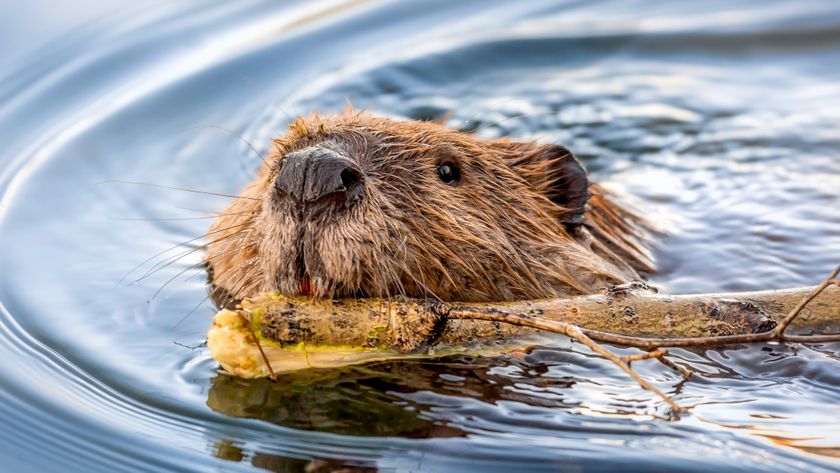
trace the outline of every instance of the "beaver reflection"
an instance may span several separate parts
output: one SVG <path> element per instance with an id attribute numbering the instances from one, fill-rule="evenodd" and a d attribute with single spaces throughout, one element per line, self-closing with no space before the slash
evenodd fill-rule
<path id="1" fill-rule="evenodd" d="M 312 370 L 283 374 L 282 382 L 274 383 L 267 379 L 246 380 L 220 375 L 211 380 L 212 385 L 208 395 L 207 405 L 217 412 L 236 417 L 254 418 L 293 428 L 343 434 L 419 438 L 461 436 L 464 432 L 424 417 L 419 409 L 406 409 L 407 403 L 395 394 L 433 385 L 437 374 L 420 364 L 394 362 L 339 369 Z"/>
<path id="2" fill-rule="evenodd" d="M 569 388 L 575 381 L 540 377 L 540 368 L 547 370 L 547 366 L 528 360 L 520 361 L 513 357 L 485 358 L 462 355 L 444 358 L 438 361 L 410 360 L 383 362 L 337 369 L 315 369 L 284 374 L 280 383 L 274 383 L 266 379 L 246 380 L 220 375 L 214 378 L 208 396 L 207 405 L 215 411 L 229 416 L 259 419 L 292 428 L 343 434 L 419 438 L 463 436 L 465 431 L 438 418 L 433 411 L 434 402 L 423 402 L 424 396 L 432 392 L 434 397 L 471 398 L 490 404 L 504 400 L 545 407 L 573 407 L 558 396 L 540 397 L 526 394 L 510 388 L 518 379 L 498 372 L 493 368 L 517 367 L 529 371 L 529 383 L 538 386 L 545 385 L 557 389 Z"/>
<path id="3" fill-rule="evenodd" d="M 644 229 L 640 219 L 613 201 L 604 189 L 590 182 L 583 166 L 567 149 L 557 145 L 482 139 L 435 123 L 392 120 L 352 111 L 329 117 L 314 116 L 296 119 L 285 135 L 275 140 L 265 161 L 254 179 L 211 227 L 206 260 L 218 295 L 226 293 L 233 301 L 268 291 L 328 298 L 377 296 L 429 297 L 444 300 L 475 301 L 521 300 L 591 293 L 607 285 L 634 280 L 652 267 L 643 243 Z"/>

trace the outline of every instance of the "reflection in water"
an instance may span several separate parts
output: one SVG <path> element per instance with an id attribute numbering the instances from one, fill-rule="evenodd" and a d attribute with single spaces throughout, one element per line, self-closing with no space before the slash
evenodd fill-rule
<path id="1" fill-rule="evenodd" d="M 474 399 L 490 405 L 503 400 L 553 408 L 571 408 L 578 404 L 563 402 L 563 390 L 574 385 L 576 381 L 568 377 L 545 376 L 556 363 L 549 356 L 541 357 L 537 348 L 537 356 L 543 360 L 525 361 L 534 355 L 517 354 L 515 358 L 507 356 L 492 359 L 468 356 L 459 356 L 430 360 L 402 360 L 333 369 L 313 369 L 284 374 L 277 384 L 267 379 L 246 380 L 220 375 L 212 379 L 207 404 L 211 409 L 229 416 L 255 418 L 293 428 L 347 434 L 420 438 L 461 436 L 467 433 L 437 416 L 435 399 Z M 529 392 L 523 391 L 521 381 L 527 381 Z"/>
<path id="2" fill-rule="evenodd" d="M 359 434 L 377 436 L 429 437 L 463 435 L 459 430 L 438 425 L 396 398 L 390 391 L 409 388 L 401 383 L 413 382 L 416 378 L 402 378 L 388 370 L 356 368 L 319 371 L 313 370 L 285 375 L 278 384 L 266 379 L 256 380 L 243 380 L 220 375 L 212 379 L 207 401 L 210 408 L 225 415 L 258 419 L 294 428 L 345 434 Z"/>
<path id="3" fill-rule="evenodd" d="M 572 2 L 563 0 L 426 2 L 296 1 L 285 2 L 190 0 L 176 4 L 134 5 L 124 13 L 81 25 L 55 37 L 18 38 L 34 52 L 1 57 L 0 80 L 0 292 L 0 465 L 11 471 L 55 471 L 71 464 L 79 470 L 326 471 L 344 468 L 414 471 L 824 471 L 840 469 L 840 361 L 838 344 L 808 347 L 775 344 L 675 352 L 676 360 L 701 374 L 686 382 L 656 362 L 635 364 L 642 374 L 695 411 L 671 420 L 662 404 L 609 364 L 567 340 L 497 359 L 453 357 L 444 360 L 391 362 L 336 370 L 315 370 L 287 375 L 279 385 L 218 376 L 205 348 L 187 349 L 203 340 L 213 308 L 205 303 L 178 324 L 207 295 L 199 250 L 170 265 L 167 258 L 198 248 L 195 240 L 140 268 L 137 282 L 116 283 L 146 258 L 202 234 L 227 199 L 157 188 L 99 183 L 120 179 L 232 194 L 250 180 L 259 162 L 237 137 L 196 126 L 215 125 L 235 131 L 262 151 L 296 113 L 341 111 L 346 101 L 387 116 L 432 119 L 486 136 L 512 136 L 566 144 L 582 158 L 594 175 L 668 232 L 655 249 L 660 269 L 653 282 L 670 292 L 742 290 L 813 284 L 827 273 L 840 251 L 840 8 L 836 1 Z M 0 15 L 0 28 L 15 22 L 12 15 Z M 157 262 L 160 270 L 141 278 Z"/>
<path id="4" fill-rule="evenodd" d="M 305 460 L 257 452 L 253 453 L 250 458 L 246 458 L 246 453 L 232 441 L 224 440 L 217 443 L 214 447 L 213 455 L 219 459 L 231 462 L 242 462 L 247 460 L 254 466 L 260 469 L 274 472 L 289 473 L 295 472 L 316 473 L 332 473 L 336 472 L 353 473 L 373 473 L 379 471 L 375 466 L 352 461 L 318 459 L 314 460 Z"/>
<path id="5" fill-rule="evenodd" d="M 546 376 L 552 363 L 550 356 L 534 364 L 525 361 L 525 354 L 512 358 L 506 356 L 493 359 L 458 356 L 432 360 L 414 360 L 392 361 L 333 369 L 313 369 L 284 374 L 277 384 L 267 379 L 247 380 L 220 375 L 212 379 L 206 404 L 213 410 L 230 416 L 260 419 L 287 427 L 344 434 L 421 438 L 462 436 L 467 432 L 446 423 L 433 412 L 436 406 L 431 395 L 453 398 L 475 399 L 490 404 L 505 401 L 527 403 L 534 406 L 568 408 L 577 405 L 563 402 L 562 391 L 576 383 L 567 377 L 559 378 Z M 528 393 L 517 390 L 517 381 L 526 379 L 532 392 Z M 536 394 L 543 389 L 544 396 Z"/>

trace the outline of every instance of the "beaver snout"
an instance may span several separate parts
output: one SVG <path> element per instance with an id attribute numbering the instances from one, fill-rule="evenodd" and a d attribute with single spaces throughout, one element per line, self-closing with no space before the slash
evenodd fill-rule
<path id="1" fill-rule="evenodd" d="M 321 144 L 290 153 L 284 158 L 281 168 L 274 182 L 275 189 L 279 194 L 291 197 L 300 205 L 327 199 L 349 205 L 362 198 L 364 175 L 354 161 Z"/>

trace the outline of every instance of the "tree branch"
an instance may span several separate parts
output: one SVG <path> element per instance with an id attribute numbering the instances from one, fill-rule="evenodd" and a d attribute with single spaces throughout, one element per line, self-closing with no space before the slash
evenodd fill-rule
<path id="1" fill-rule="evenodd" d="M 684 410 L 670 398 L 630 369 L 630 362 L 655 359 L 689 379 L 693 372 L 672 362 L 661 347 L 705 347 L 760 342 L 822 343 L 840 341 L 840 333 L 788 334 L 789 330 L 820 332 L 832 327 L 840 327 L 840 269 L 839 265 L 824 282 L 813 288 L 728 294 L 671 296 L 661 295 L 648 285 L 637 282 L 615 287 L 600 294 L 570 298 L 493 304 L 452 305 L 431 301 L 408 300 L 388 301 L 373 299 L 330 301 L 288 297 L 273 293 L 243 302 L 239 312 L 220 310 L 208 335 L 208 348 L 228 373 L 245 377 L 274 376 L 275 371 L 286 371 L 315 366 L 336 366 L 387 358 L 441 355 L 470 349 L 481 353 L 494 354 L 519 346 L 536 343 L 541 332 L 559 333 L 578 341 L 618 366 L 646 389 L 658 395 L 677 412 Z M 625 357 L 616 356 L 597 342 L 643 349 L 647 352 Z"/>

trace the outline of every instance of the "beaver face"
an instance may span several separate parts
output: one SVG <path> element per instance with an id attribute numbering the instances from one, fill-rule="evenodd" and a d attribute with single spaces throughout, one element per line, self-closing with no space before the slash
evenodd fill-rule
<path id="1" fill-rule="evenodd" d="M 564 147 L 481 139 L 433 123 L 398 121 L 347 111 L 339 116 L 301 118 L 294 122 L 286 136 L 275 141 L 269 159 L 256 178 L 211 228 L 207 259 L 215 286 L 237 299 L 272 290 L 321 297 L 372 296 L 436 297 L 443 300 L 492 301 L 549 297 L 590 292 L 610 282 L 621 282 L 638 277 L 635 268 L 645 268 L 647 261 L 638 241 L 632 217 L 606 199 L 601 189 L 590 185 L 583 167 Z"/>

